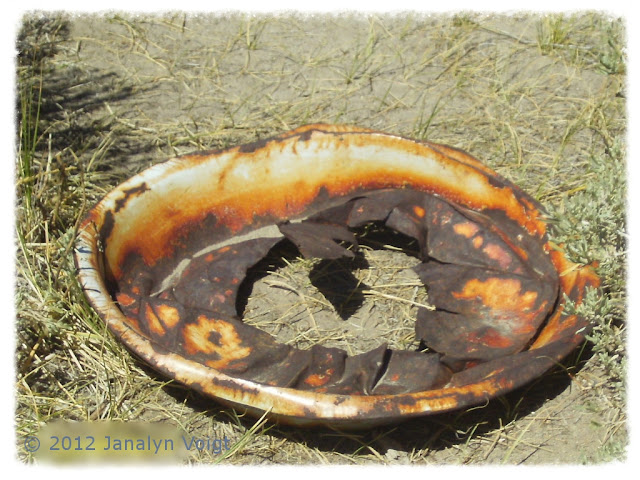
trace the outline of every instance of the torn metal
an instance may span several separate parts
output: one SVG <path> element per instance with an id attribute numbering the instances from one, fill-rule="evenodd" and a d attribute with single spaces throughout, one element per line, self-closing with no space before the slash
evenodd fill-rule
<path id="1" fill-rule="evenodd" d="M 567 299 L 580 304 L 586 288 L 600 283 L 591 267 L 571 264 L 548 240 L 541 207 L 534 199 L 466 153 L 453 148 L 351 127 L 323 125 L 310 125 L 252 145 L 179 157 L 150 168 L 116 188 L 89 212 L 81 227 L 76 244 L 77 271 L 87 298 L 115 335 L 136 354 L 159 371 L 222 402 L 290 423 L 365 426 L 478 404 L 537 378 L 581 343 L 589 326 L 584 319 L 563 313 Z M 353 256 L 357 243 L 354 229 L 375 221 L 416 240 L 422 262 L 414 269 L 425 285 L 435 310 L 419 309 L 415 335 L 429 348 L 428 352 L 392 350 L 383 345 L 367 353 L 351 356 L 341 349 L 316 346 L 304 351 L 278 342 L 269 334 L 242 322 L 236 306 L 238 290 L 248 270 L 279 242 L 289 239 L 305 257 L 332 259 Z"/>

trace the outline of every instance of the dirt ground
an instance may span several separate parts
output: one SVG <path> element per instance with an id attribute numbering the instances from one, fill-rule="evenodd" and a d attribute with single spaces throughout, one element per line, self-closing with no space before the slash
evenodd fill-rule
<path id="1" fill-rule="evenodd" d="M 554 17 L 530 14 L 496 15 L 334 15 L 222 16 L 188 13 L 145 16 L 112 13 L 93 16 L 67 15 L 69 30 L 52 61 L 54 67 L 45 78 L 42 117 L 48 122 L 39 172 L 45 171 L 47 152 L 53 154 L 55 170 L 66 172 L 66 188 L 80 189 L 74 179 L 82 171 L 83 202 L 60 189 L 58 218 L 51 217 L 51 235 L 69 241 L 77 218 L 106 192 L 142 169 L 178 154 L 246 143 L 312 122 L 345 123 L 455 146 L 473 154 L 533 195 L 553 212 L 562 211 L 568 199 L 599 180 L 589 166 L 592 158 L 606 156 L 625 133 L 625 78 L 620 51 L 625 36 L 622 21 L 594 13 Z M 191 456 L 190 461 L 241 464 L 573 464 L 606 462 L 624 458 L 627 436 L 624 392 L 612 381 L 595 348 L 588 343 L 555 370 L 526 387 L 477 408 L 430 417 L 363 432 L 308 430 L 259 424 L 171 383 L 137 362 L 102 329 L 98 320 L 80 307 L 79 291 L 70 287 L 63 307 L 53 315 L 51 303 L 25 293 L 18 301 L 18 365 L 29 359 L 29 369 L 18 368 L 18 438 L 52 418 L 167 422 L 203 437 L 229 438 L 239 446 L 225 458 L 207 451 Z M 416 348 L 413 328 L 418 304 L 429 302 L 425 291 L 407 269 L 416 259 L 383 242 L 365 248 L 366 264 L 351 273 L 368 288 L 358 301 L 335 293 L 349 288 L 323 284 L 328 269 L 333 279 L 345 265 L 292 259 L 256 282 L 245 306 L 245 319 L 284 341 L 304 348 L 318 342 L 357 353 L 379 346 L 382 337 L 395 348 Z M 28 332 L 56 317 L 57 337 Z M 59 263 L 69 285 L 74 274 L 66 251 Z M 26 267 L 19 268 L 18 291 L 30 289 Z M 18 440 L 19 457 L 30 459 Z M 609 290 L 623 305 L 623 292 Z"/>

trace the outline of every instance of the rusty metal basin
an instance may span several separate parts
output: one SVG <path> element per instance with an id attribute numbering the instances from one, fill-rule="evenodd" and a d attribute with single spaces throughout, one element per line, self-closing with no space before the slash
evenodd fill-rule
<path id="1" fill-rule="evenodd" d="M 112 333 L 136 355 L 163 374 L 222 403 L 283 422 L 299 425 L 369 426 L 481 404 L 537 378 L 581 343 L 589 326 L 583 318 L 563 312 L 567 298 L 580 305 L 587 287 L 598 287 L 599 281 L 591 267 L 572 264 L 548 239 L 542 208 L 534 199 L 468 154 L 450 147 L 348 126 L 309 125 L 258 143 L 182 156 L 152 167 L 115 188 L 90 211 L 80 227 L 75 252 L 78 277 L 87 298 Z M 336 258 L 353 256 L 358 243 L 353 229 L 374 221 L 417 240 L 422 263 L 413 268 L 426 286 L 434 309 L 420 308 L 415 335 L 429 348 L 425 351 L 393 351 L 385 346 L 351 357 L 344 350 L 316 345 L 306 351 L 279 343 L 267 333 L 242 322 L 235 305 L 239 287 L 249 269 L 281 241 L 291 241 L 305 257 Z"/>

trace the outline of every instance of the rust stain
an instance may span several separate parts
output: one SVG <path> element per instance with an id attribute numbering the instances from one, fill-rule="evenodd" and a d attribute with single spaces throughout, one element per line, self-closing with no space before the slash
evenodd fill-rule
<path id="1" fill-rule="evenodd" d="M 159 319 L 153 310 L 150 304 L 147 304 L 145 308 L 145 318 L 150 330 L 157 335 L 163 336 L 166 332 Z"/>
<path id="2" fill-rule="evenodd" d="M 493 243 L 489 243 L 483 247 L 483 252 L 490 258 L 497 261 L 501 267 L 506 270 L 510 265 L 512 261 L 512 256 L 499 245 Z"/>
<path id="3" fill-rule="evenodd" d="M 207 361 L 207 365 L 217 369 L 224 368 L 229 362 L 247 357 L 251 354 L 251 348 L 242 346 L 242 342 L 234 328 L 229 322 L 208 317 L 204 315 L 197 316 L 197 323 L 185 325 L 184 329 L 185 351 L 190 354 L 203 353 L 209 355 L 214 354 L 220 358 Z M 213 342 L 209 339 L 212 332 L 216 332 L 219 336 L 219 341 Z"/>
<path id="4" fill-rule="evenodd" d="M 454 224 L 453 228 L 456 233 L 465 237 L 470 238 L 474 236 L 479 230 L 478 225 L 472 222 L 466 222 L 462 223 Z"/>
<path id="5" fill-rule="evenodd" d="M 511 347 L 513 344 L 513 340 L 501 334 L 496 329 L 489 328 L 484 333 L 480 334 L 473 332 L 469 334 L 468 341 L 474 344 L 481 344 L 495 348 L 504 349 Z"/>
<path id="6" fill-rule="evenodd" d="M 91 304 L 118 338 L 149 364 L 186 385 L 258 416 L 268 409 L 273 419 L 299 424 L 373 425 L 411 416 L 476 405 L 534 379 L 577 346 L 589 324 L 579 317 L 563 314 L 566 298 L 581 304 L 587 289 L 600 286 L 593 267 L 573 265 L 546 237 L 547 226 L 539 203 L 470 155 L 453 147 L 408 139 L 363 128 L 313 124 L 252 144 L 221 151 L 200 152 L 155 166 L 116 188 L 87 214 L 78 233 L 76 257 L 80 281 Z M 248 268 L 260 260 L 282 237 L 291 240 L 304 255 L 328 259 L 352 256 L 358 244 L 351 228 L 376 221 L 418 240 L 423 262 L 416 268 L 437 310 L 421 309 L 416 326 L 432 353 L 398 352 L 382 347 L 356 356 L 318 346 L 305 352 L 279 343 L 267 334 L 243 323 L 235 311 L 236 297 Z"/>
<path id="7" fill-rule="evenodd" d="M 179 312 L 177 308 L 169 305 L 160 305 L 156 307 L 156 312 L 158 317 L 166 327 L 171 328 L 175 327 L 181 320 Z"/>
<path id="8" fill-rule="evenodd" d="M 119 292 L 117 295 L 117 299 L 120 305 L 124 307 L 128 307 L 134 304 L 134 303 L 138 300 L 133 297 L 125 293 L 123 293 Z"/>
<path id="9" fill-rule="evenodd" d="M 527 291 L 521 293 L 522 284 L 518 279 L 489 278 L 485 281 L 473 279 L 466 283 L 461 291 L 451 293 L 455 298 L 462 299 L 478 299 L 485 305 L 497 310 L 518 311 L 527 311 L 531 310 L 535 303 L 538 295 L 535 291 Z"/>
<path id="10" fill-rule="evenodd" d="M 305 383 L 314 387 L 319 387 L 325 385 L 331 378 L 330 374 L 312 374 L 305 379 Z"/>

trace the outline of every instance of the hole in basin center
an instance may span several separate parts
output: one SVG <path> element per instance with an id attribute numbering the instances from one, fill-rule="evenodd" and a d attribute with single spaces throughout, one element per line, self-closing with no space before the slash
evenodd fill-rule
<path id="1" fill-rule="evenodd" d="M 395 350 L 418 350 L 421 343 L 415 338 L 415 322 L 420 305 L 429 305 L 426 288 L 412 268 L 421 262 L 417 257 L 417 248 L 413 240 L 390 229 L 376 227 L 365 229 L 358 237 L 360 245 L 355 258 L 334 260 L 306 259 L 293 255 L 267 259 L 250 273 L 258 278 L 252 283 L 243 314 L 244 322 L 268 332 L 280 342 L 305 350 L 317 344 L 343 349 L 350 355 L 365 353 L 383 344 Z"/>

